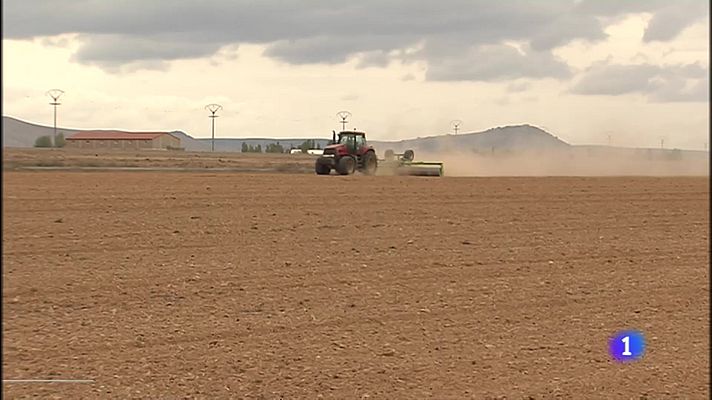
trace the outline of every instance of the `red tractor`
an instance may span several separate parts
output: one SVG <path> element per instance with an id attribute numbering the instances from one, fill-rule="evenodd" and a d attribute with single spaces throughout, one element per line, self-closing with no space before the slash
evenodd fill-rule
<path id="1" fill-rule="evenodd" d="M 323 149 L 323 153 L 316 161 L 315 166 L 315 170 L 318 175 L 329 175 L 332 169 L 336 170 L 340 175 L 348 175 L 353 174 L 357 170 L 367 175 L 375 175 L 378 161 L 373 147 L 367 144 L 365 132 L 349 131 L 342 131 L 337 136 L 334 131 L 331 143 Z"/>

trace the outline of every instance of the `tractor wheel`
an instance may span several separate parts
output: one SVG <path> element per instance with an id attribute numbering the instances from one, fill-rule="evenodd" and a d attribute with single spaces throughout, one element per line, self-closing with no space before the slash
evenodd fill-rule
<path id="1" fill-rule="evenodd" d="M 412 150 L 406 150 L 404 153 L 403 158 L 404 160 L 409 161 L 413 161 L 414 157 L 414 151 Z"/>
<path id="2" fill-rule="evenodd" d="M 337 166 L 337 172 L 341 175 L 350 175 L 354 173 L 356 168 L 356 162 L 354 158 L 350 156 L 344 156 L 339 159 Z"/>
<path id="3" fill-rule="evenodd" d="M 375 175 L 377 168 L 377 159 L 375 153 L 369 150 L 363 157 L 362 164 L 363 164 L 362 168 L 362 172 L 366 175 Z"/>
<path id="4" fill-rule="evenodd" d="M 315 165 L 315 170 L 316 174 L 321 175 L 329 175 L 331 170 L 330 166 L 325 164 L 321 164 L 318 160 Z"/>

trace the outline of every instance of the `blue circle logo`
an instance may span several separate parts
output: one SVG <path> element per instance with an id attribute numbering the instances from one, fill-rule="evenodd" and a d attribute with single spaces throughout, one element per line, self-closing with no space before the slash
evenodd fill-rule
<path id="1" fill-rule="evenodd" d="M 626 362 L 638 360 L 642 357 L 645 351 L 645 342 L 643 334 L 641 332 L 633 330 L 627 330 L 625 331 L 618 332 L 610 338 L 609 345 L 609 352 L 614 359 L 619 362 Z"/>

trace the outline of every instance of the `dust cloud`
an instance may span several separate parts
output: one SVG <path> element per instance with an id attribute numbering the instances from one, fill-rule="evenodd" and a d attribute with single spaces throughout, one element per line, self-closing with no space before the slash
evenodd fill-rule
<path id="1" fill-rule="evenodd" d="M 445 176 L 709 176 L 709 153 L 700 151 L 601 148 L 593 147 L 574 148 L 533 152 L 480 153 L 456 151 L 440 152 L 416 152 L 415 161 L 444 161 Z"/>

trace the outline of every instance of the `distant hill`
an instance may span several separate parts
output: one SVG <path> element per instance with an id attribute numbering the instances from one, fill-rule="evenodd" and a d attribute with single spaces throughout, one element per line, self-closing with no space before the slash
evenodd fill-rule
<path id="1" fill-rule="evenodd" d="M 519 125 L 493 128 L 485 131 L 455 135 L 444 135 L 396 141 L 372 141 L 377 148 L 390 148 L 398 152 L 408 149 L 425 152 L 435 153 L 440 152 L 449 152 L 454 150 L 465 151 L 478 151 L 482 152 L 493 151 L 553 150 L 570 148 L 569 144 L 542 129 L 529 125 Z"/>
<path id="2" fill-rule="evenodd" d="M 181 147 L 188 151 L 210 151 L 210 144 L 203 143 L 200 139 L 196 139 L 182 131 L 172 131 L 168 133 L 170 133 L 174 136 L 179 138 L 181 142 Z"/>
<path id="3" fill-rule="evenodd" d="M 2 147 L 33 147 L 36 139 L 42 136 L 53 135 L 54 132 L 53 127 L 49 127 L 35 124 L 24 121 L 11 117 L 3 116 L 2 121 Z M 67 129 L 58 127 L 57 134 L 61 133 L 66 137 L 78 132 L 77 130 Z"/>

